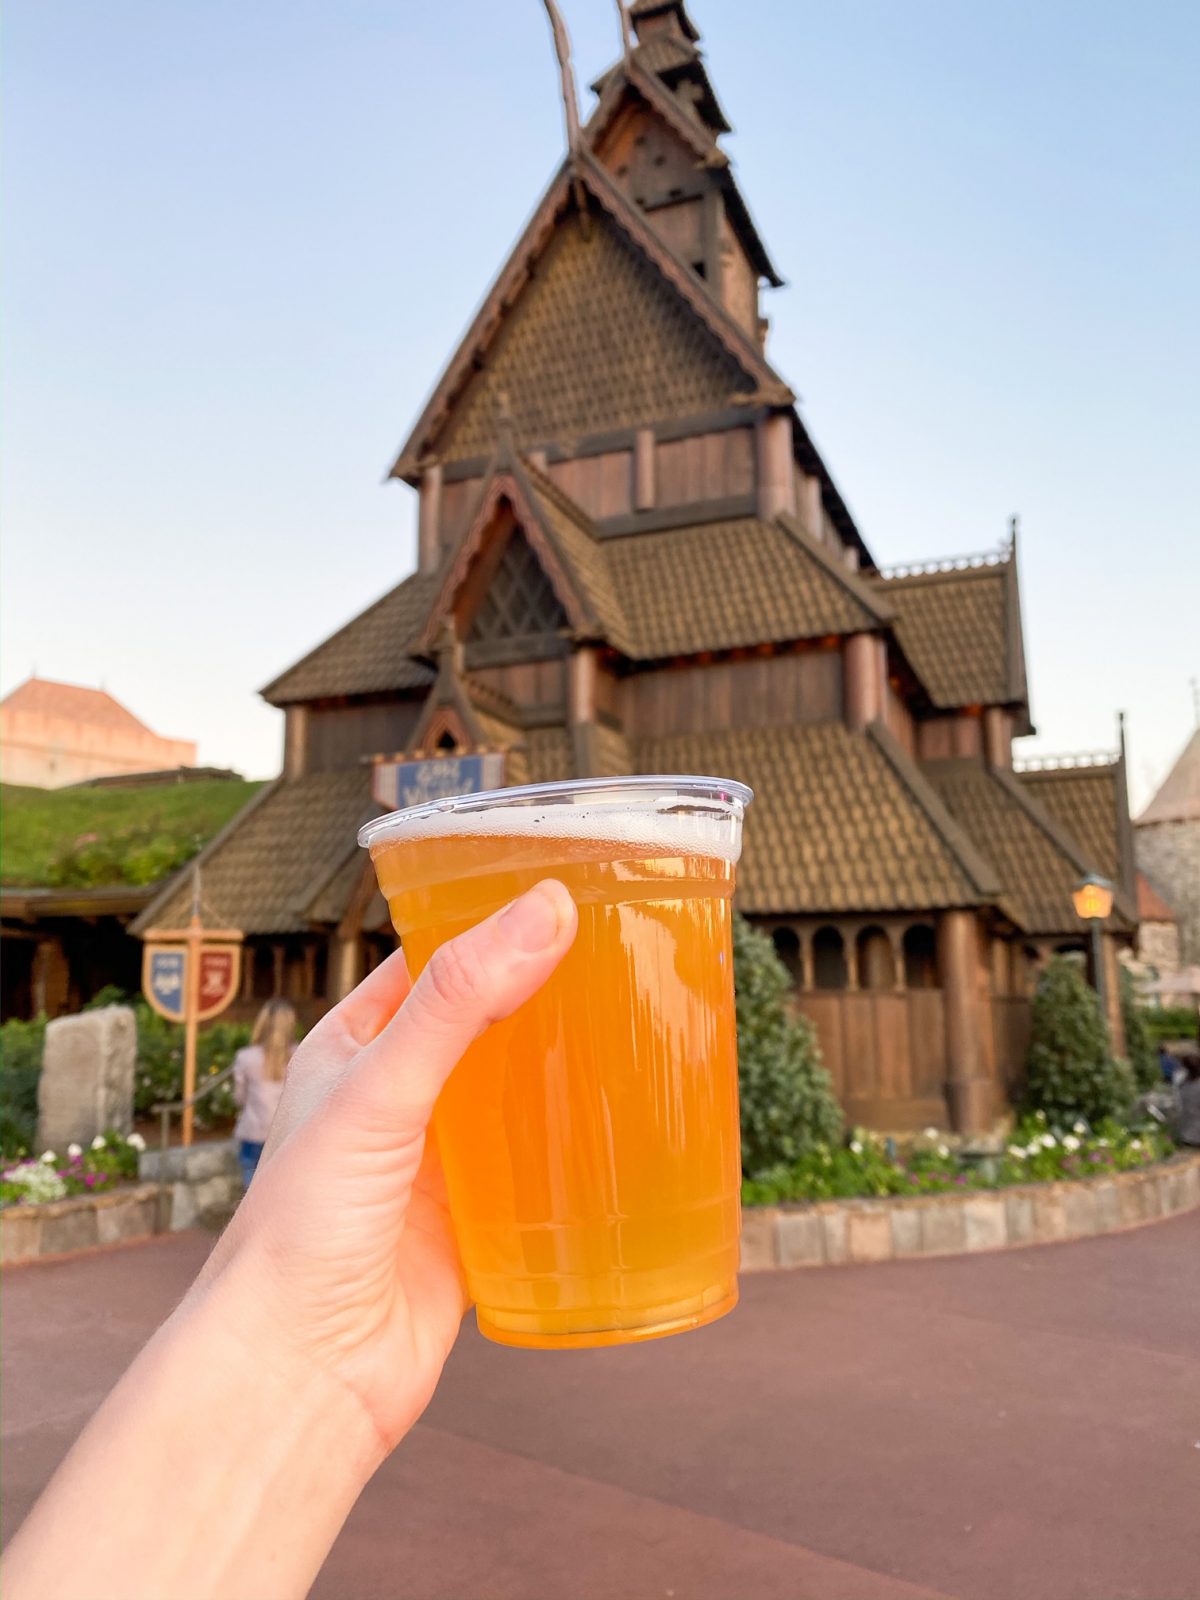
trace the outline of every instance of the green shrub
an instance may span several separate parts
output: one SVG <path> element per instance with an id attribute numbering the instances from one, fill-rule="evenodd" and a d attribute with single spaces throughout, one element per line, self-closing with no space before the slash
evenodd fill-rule
<path id="1" fill-rule="evenodd" d="M 1190 1007 L 1180 1006 L 1159 1008 L 1141 1007 L 1142 1020 L 1152 1048 L 1156 1050 L 1160 1044 L 1174 1040 L 1195 1039 L 1200 1035 L 1200 1012 Z"/>
<path id="2" fill-rule="evenodd" d="M 31 1021 L 11 1019 L 0 1026 L 0 1158 L 10 1161 L 31 1150 L 36 1134 L 38 1088 L 44 1044 L 46 1017 L 41 1016 Z"/>
<path id="3" fill-rule="evenodd" d="M 165 1020 L 141 998 L 134 1002 L 138 1036 L 138 1058 L 135 1082 L 134 1108 L 137 1115 L 149 1114 L 155 1104 L 178 1102 L 183 1094 L 184 1027 Z M 251 1025 L 220 1020 L 201 1028 L 197 1037 L 196 1089 L 230 1065 L 237 1050 L 250 1043 Z M 218 1125 L 237 1116 L 230 1083 L 226 1083 L 196 1104 L 195 1117 L 200 1128 Z"/>
<path id="4" fill-rule="evenodd" d="M 1107 1028 L 1096 996 L 1075 962 L 1057 955 L 1049 962 L 1039 982 L 1033 1003 L 1031 1038 L 1026 1069 L 1026 1098 L 1028 1110 L 1044 1112 L 1052 1127 L 1066 1127 L 1081 1117 L 1093 1124 L 1107 1117 L 1118 1117 L 1128 1110 L 1135 1093 L 1132 1071 L 1126 1063 L 1112 1058 Z"/>
<path id="5" fill-rule="evenodd" d="M 843 1118 L 821 1060 L 819 1046 L 811 1022 L 793 1013 L 786 1003 L 791 981 L 768 936 L 754 930 L 743 918 L 735 915 L 733 935 L 743 1170 L 750 1177 L 794 1162 L 818 1144 L 835 1144 L 840 1138 Z"/>
<path id="6" fill-rule="evenodd" d="M 1132 1072 L 1137 1090 L 1144 1093 L 1156 1088 L 1161 1082 L 1156 1045 L 1152 1041 L 1145 1020 L 1145 1011 L 1137 1002 L 1135 987 L 1131 974 L 1122 967 L 1120 975 L 1120 991 L 1121 1013 L 1125 1036 L 1126 1055 Z"/>

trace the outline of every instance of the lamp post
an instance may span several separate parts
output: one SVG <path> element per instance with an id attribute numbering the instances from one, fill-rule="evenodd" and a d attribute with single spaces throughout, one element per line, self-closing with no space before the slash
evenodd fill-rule
<path id="1" fill-rule="evenodd" d="M 1094 873 L 1086 876 L 1077 886 L 1072 895 L 1075 912 L 1089 927 L 1093 982 L 1099 1000 L 1102 1017 L 1108 1022 L 1108 1002 L 1102 943 L 1102 925 L 1112 911 L 1113 897 L 1113 885 L 1107 880 Z"/>

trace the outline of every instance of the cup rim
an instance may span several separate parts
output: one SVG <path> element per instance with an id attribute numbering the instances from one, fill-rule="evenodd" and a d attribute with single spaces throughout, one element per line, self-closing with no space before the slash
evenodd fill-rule
<path id="1" fill-rule="evenodd" d="M 664 794 L 692 798 L 726 809 L 738 819 L 755 795 L 749 786 L 736 780 L 721 777 L 677 774 L 637 774 L 621 777 L 587 778 L 500 788 L 441 798 L 389 812 L 362 825 L 357 835 L 358 844 L 366 849 L 416 822 L 458 812 L 467 813 L 494 807 L 557 802 L 562 797 L 593 796 L 606 793 Z"/>

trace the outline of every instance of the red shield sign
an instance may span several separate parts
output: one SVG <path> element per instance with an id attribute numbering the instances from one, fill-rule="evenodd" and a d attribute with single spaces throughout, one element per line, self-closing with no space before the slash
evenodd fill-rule
<path id="1" fill-rule="evenodd" d="M 241 946 L 236 944 L 206 946 L 200 950 L 199 959 L 197 1020 L 202 1021 L 210 1019 L 226 1009 L 236 995 L 240 979 L 241 961 Z"/>

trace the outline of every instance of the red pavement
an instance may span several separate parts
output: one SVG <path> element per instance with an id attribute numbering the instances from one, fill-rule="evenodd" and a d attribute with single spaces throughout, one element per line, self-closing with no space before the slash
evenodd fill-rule
<path id="1" fill-rule="evenodd" d="M 497 1349 L 465 1330 L 431 1410 L 365 1492 L 312 1593 L 323 1600 L 937 1600 L 1197 1600 L 1200 1585 L 1200 1214 L 1108 1238 L 1007 1254 L 749 1277 L 734 1316 L 698 1334 L 621 1350 L 550 1355 Z M 185 1287 L 211 1245 L 207 1236 L 188 1234 L 75 1260 L 11 1270 L 3 1274 L 5 1379 L 3 1529 L 10 1532 L 109 1385 Z"/>

